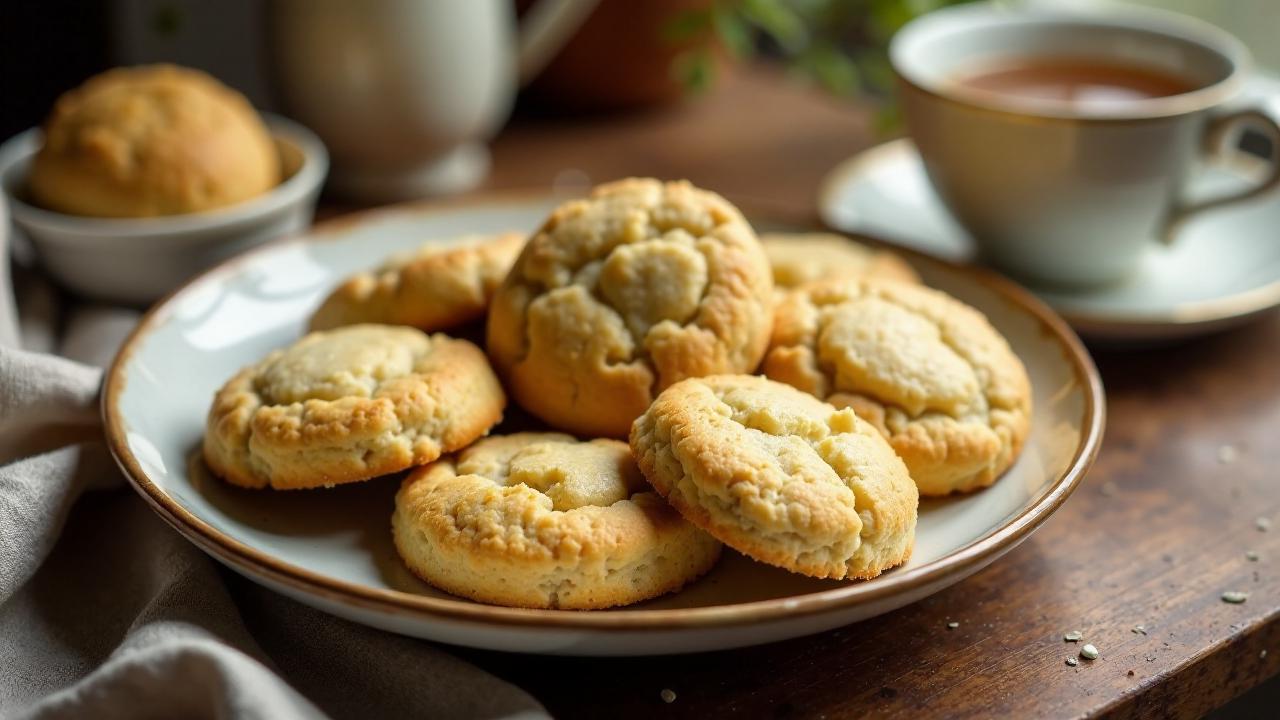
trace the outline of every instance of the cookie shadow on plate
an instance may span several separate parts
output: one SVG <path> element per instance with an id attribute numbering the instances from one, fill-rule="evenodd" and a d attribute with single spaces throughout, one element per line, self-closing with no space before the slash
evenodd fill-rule
<path id="1" fill-rule="evenodd" d="M 206 466 L 198 445 L 187 456 L 188 475 L 192 486 L 211 506 L 235 523 L 269 535 L 295 539 L 347 536 L 352 539 L 352 544 L 367 552 L 369 560 L 389 588 L 411 593 L 437 595 L 442 594 L 414 576 L 403 564 L 394 548 L 390 520 L 394 507 L 394 496 L 405 473 L 398 473 L 361 482 L 343 484 L 330 488 L 284 491 L 242 488 L 222 481 Z"/>
<path id="2" fill-rule="evenodd" d="M 394 508 L 394 497 L 404 473 L 329 488 L 290 491 L 258 490 L 238 487 L 222 481 L 207 468 L 198 445 L 187 454 L 188 475 L 192 486 L 212 507 L 230 521 L 260 533 L 290 540 L 347 536 L 366 556 L 386 588 L 408 593 L 465 600 L 436 589 L 413 575 L 396 553 L 389 522 Z M 675 592 L 613 611 L 673 609 L 725 605 L 802 595 L 846 586 L 850 581 L 815 579 L 754 561 L 726 547 L 720 560 L 709 573 Z M 526 417 L 510 418 L 520 425 L 539 423 Z"/>

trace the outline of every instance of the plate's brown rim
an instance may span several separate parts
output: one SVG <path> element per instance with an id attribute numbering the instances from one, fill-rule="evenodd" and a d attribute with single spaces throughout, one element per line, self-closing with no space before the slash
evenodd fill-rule
<path id="1" fill-rule="evenodd" d="M 1075 328 L 1087 334 L 1117 335 L 1126 332 L 1141 333 L 1147 337 L 1171 328 L 1189 328 L 1197 326 L 1212 326 L 1246 318 L 1280 305 L 1280 279 L 1270 283 L 1221 297 L 1182 303 L 1160 311 L 1102 313 L 1054 308 L 1055 312 Z M 883 162 L 883 158 L 904 153 L 915 145 L 906 137 L 886 141 L 863 150 L 839 163 L 824 177 L 818 193 L 819 213 L 823 223 L 838 232 L 860 234 L 858 230 L 838 227 L 828 220 L 829 208 L 833 207 L 837 189 L 848 184 L 848 179 L 868 166 Z M 887 242 L 895 250 L 905 249 L 899 243 Z M 941 259 L 924 253 L 918 253 L 935 260 Z"/>
<path id="2" fill-rule="evenodd" d="M 902 254 L 970 276 L 1032 314 L 1047 334 L 1058 340 L 1084 394 L 1081 440 L 1068 467 L 1030 506 L 999 528 L 940 559 L 915 569 L 888 573 L 875 580 L 799 596 L 700 608 L 606 612 L 584 612 L 496 607 L 459 599 L 437 598 L 355 585 L 291 565 L 223 534 L 182 507 L 149 478 L 129 448 L 118 401 L 126 383 L 124 369 L 142 338 L 167 315 L 172 301 L 209 277 L 229 273 L 258 255 L 286 244 L 310 242 L 339 235 L 342 228 L 384 216 L 411 212 L 429 214 L 469 207 L 550 200 L 554 197 L 545 191 L 499 191 L 462 199 L 417 202 L 358 212 L 320 223 L 299 237 L 270 243 L 240 255 L 198 275 L 166 296 L 148 311 L 122 345 L 107 372 L 101 406 L 109 449 L 129 481 L 163 519 L 198 546 L 239 570 L 335 602 L 368 610 L 474 623 L 566 629 L 648 631 L 681 627 L 712 627 L 791 618 L 872 602 L 928 585 L 954 573 L 977 569 L 1018 543 L 1060 507 L 1082 479 L 1098 453 L 1105 423 L 1105 403 L 1101 379 L 1084 345 L 1064 321 L 1028 291 L 990 271 L 968 267 L 904 249 Z"/>

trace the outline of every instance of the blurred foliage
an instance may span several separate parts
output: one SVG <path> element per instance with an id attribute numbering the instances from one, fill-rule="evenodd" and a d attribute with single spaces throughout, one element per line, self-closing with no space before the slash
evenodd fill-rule
<path id="1" fill-rule="evenodd" d="M 839 96 L 865 94 L 889 99 L 893 78 L 887 55 L 888 42 L 894 33 L 911 19 L 938 8 L 971 0 L 715 0 L 709 7 L 680 14 L 665 28 L 668 41 L 688 45 L 692 48 L 677 56 L 672 70 L 686 87 L 695 92 L 705 90 L 715 81 L 715 43 L 697 41 L 714 38 L 733 58 L 747 58 L 762 54 L 780 57 L 793 75 Z M 879 119 L 882 131 L 897 126 L 897 109 L 887 102 Z"/>

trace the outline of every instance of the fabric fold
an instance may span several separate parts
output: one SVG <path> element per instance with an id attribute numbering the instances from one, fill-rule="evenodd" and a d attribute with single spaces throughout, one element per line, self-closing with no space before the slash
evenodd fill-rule
<path id="1" fill-rule="evenodd" d="M 328 717 L 547 718 L 541 705 L 524 691 L 429 644 L 334 618 L 243 580 L 222 568 L 166 525 L 125 483 L 103 442 L 98 410 L 101 370 L 59 357 L 0 347 L 0 668 L 0 716 L 32 719 L 161 717 L 308 720 Z M 132 317 L 108 309 L 75 315 L 59 347 L 101 364 L 132 325 Z"/>

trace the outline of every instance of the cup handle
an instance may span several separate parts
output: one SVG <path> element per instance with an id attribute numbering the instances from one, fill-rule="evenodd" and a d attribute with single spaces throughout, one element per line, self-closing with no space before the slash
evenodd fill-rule
<path id="1" fill-rule="evenodd" d="M 1280 119 L 1274 111 L 1259 109 L 1250 109 L 1234 112 L 1212 119 L 1206 127 L 1204 137 L 1205 153 L 1212 158 L 1221 159 L 1236 151 L 1232 143 L 1238 136 L 1235 130 L 1245 128 L 1252 129 L 1267 137 L 1270 144 L 1269 171 L 1266 177 L 1257 184 L 1239 192 L 1194 202 L 1181 202 L 1175 205 L 1167 217 L 1162 238 L 1166 244 L 1171 243 L 1177 231 L 1185 221 L 1193 215 L 1257 197 L 1280 187 Z"/>

